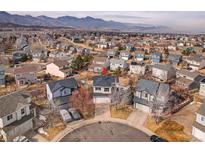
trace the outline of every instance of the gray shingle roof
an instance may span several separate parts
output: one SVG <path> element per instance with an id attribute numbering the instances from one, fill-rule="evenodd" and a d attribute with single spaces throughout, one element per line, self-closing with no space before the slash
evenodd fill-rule
<path id="1" fill-rule="evenodd" d="M 160 84 L 154 81 L 142 79 L 140 80 L 139 81 L 136 88 L 137 91 L 145 91 L 149 93 L 149 94 L 156 95 L 159 85 Z"/>
<path id="2" fill-rule="evenodd" d="M 60 80 L 52 82 L 49 82 L 48 85 L 52 93 L 53 92 L 54 92 L 58 89 L 62 87 L 66 88 L 75 89 L 78 87 L 77 81 L 73 78 L 68 78 L 66 79 Z"/>
<path id="3" fill-rule="evenodd" d="M 23 92 L 16 92 L 14 93 L 13 93 L 0 97 L 0 117 L 3 117 L 16 111 L 17 110 L 18 110 L 26 105 L 27 105 L 31 102 L 28 102 L 26 98 L 30 97 L 31 96 L 27 93 Z"/>
<path id="4" fill-rule="evenodd" d="M 154 67 L 152 68 L 157 68 L 163 70 L 170 71 L 168 70 L 174 69 L 172 65 L 168 64 L 156 64 L 152 66 Z"/>
<path id="5" fill-rule="evenodd" d="M 93 86 L 103 86 L 107 87 L 105 86 L 109 87 L 113 84 L 111 83 L 115 83 L 113 82 L 118 81 L 118 78 L 117 77 L 109 76 L 96 76 L 94 77 L 93 78 Z"/>

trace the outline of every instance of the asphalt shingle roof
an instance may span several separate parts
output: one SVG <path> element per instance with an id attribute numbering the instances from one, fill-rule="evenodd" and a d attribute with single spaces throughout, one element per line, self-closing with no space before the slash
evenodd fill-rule
<path id="1" fill-rule="evenodd" d="M 93 77 L 93 86 L 104 86 L 107 87 L 105 86 L 109 87 L 116 81 L 117 81 L 119 80 L 115 77 L 111 76 L 97 76 Z"/>
<path id="2" fill-rule="evenodd" d="M 76 89 L 78 86 L 77 81 L 73 78 L 68 78 L 66 79 L 60 80 L 52 82 L 49 82 L 48 85 L 52 93 L 53 92 L 54 92 L 58 89 L 62 87 L 73 89 Z"/>
<path id="3" fill-rule="evenodd" d="M 18 110 L 28 104 L 30 103 L 25 99 L 31 96 L 27 93 L 21 92 L 16 92 L 14 93 L 13 93 L 0 97 L 0 117 L 3 117 L 16 111 L 17 110 Z"/>

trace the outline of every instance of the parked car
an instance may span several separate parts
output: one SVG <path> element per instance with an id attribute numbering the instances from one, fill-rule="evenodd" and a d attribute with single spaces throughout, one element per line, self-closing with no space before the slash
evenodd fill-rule
<path id="1" fill-rule="evenodd" d="M 72 118 L 70 114 L 67 110 L 63 109 L 61 111 L 60 109 L 60 114 L 64 122 L 71 122 L 72 120 Z"/>
<path id="2" fill-rule="evenodd" d="M 27 137 L 23 136 L 18 136 L 12 140 L 14 141 L 12 142 L 31 142 Z"/>
<path id="3" fill-rule="evenodd" d="M 75 108 L 71 108 L 69 109 L 68 110 L 71 115 L 74 121 L 75 120 L 80 120 L 81 118 L 81 116 L 78 111 L 77 112 Z"/>
<path id="4" fill-rule="evenodd" d="M 154 142 L 169 142 L 167 140 L 162 138 L 155 135 L 152 135 L 150 138 L 151 141 Z"/>

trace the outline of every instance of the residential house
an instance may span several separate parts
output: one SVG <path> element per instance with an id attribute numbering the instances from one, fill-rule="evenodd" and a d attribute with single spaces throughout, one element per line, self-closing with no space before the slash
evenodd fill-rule
<path id="1" fill-rule="evenodd" d="M 94 57 L 92 64 L 89 66 L 88 70 L 96 73 L 101 73 L 103 68 L 106 68 L 106 70 L 109 66 L 109 60 L 105 57 Z"/>
<path id="2" fill-rule="evenodd" d="M 69 78 L 65 79 L 52 82 L 50 82 L 46 84 L 47 98 L 51 104 L 52 108 L 65 109 L 67 109 L 72 106 L 70 101 L 69 100 L 70 96 L 71 96 L 73 91 L 77 89 L 78 87 L 77 81 L 73 78 Z"/>
<path id="3" fill-rule="evenodd" d="M 176 73 L 176 77 L 177 77 L 175 81 L 176 86 L 177 86 L 182 89 L 194 89 L 199 88 L 200 84 L 200 82 L 203 78 L 199 73 L 195 71 L 196 72 L 191 72 L 187 70 L 183 69 L 179 70 Z"/>
<path id="4" fill-rule="evenodd" d="M 11 141 L 16 137 L 24 134 L 33 128 L 33 118 L 35 115 L 35 109 L 34 111 L 31 107 L 31 97 L 28 93 L 22 92 L 17 92 L 13 93 L 3 96 L 0 97 L 0 133 L 5 141 Z"/>
<path id="5" fill-rule="evenodd" d="M 112 101 L 112 96 L 114 89 L 116 85 L 119 81 L 117 77 L 109 76 L 97 76 L 93 77 L 93 102 L 96 103 L 111 103 Z"/>
<path id="6" fill-rule="evenodd" d="M 136 56 L 136 60 L 139 61 L 144 61 L 145 57 L 144 53 L 137 53 Z"/>
<path id="7" fill-rule="evenodd" d="M 0 65 L 0 87 L 5 87 L 5 69 L 3 65 Z"/>
<path id="8" fill-rule="evenodd" d="M 35 67 L 27 65 L 22 65 L 24 66 L 21 66 L 14 68 L 14 74 L 15 80 L 18 85 L 21 85 L 30 84 L 38 82 L 37 75 L 38 69 Z"/>
<path id="9" fill-rule="evenodd" d="M 117 51 L 113 50 L 109 50 L 108 52 L 107 50 L 107 56 L 109 59 L 114 58 L 117 56 Z"/>
<path id="10" fill-rule="evenodd" d="M 65 52 L 61 51 L 54 51 L 49 53 L 49 58 L 58 59 L 63 59 L 68 56 L 67 55 Z"/>
<path id="11" fill-rule="evenodd" d="M 114 71 L 118 69 L 119 68 L 123 70 L 124 69 L 128 68 L 128 65 L 125 60 L 121 59 L 116 59 L 112 58 L 114 59 L 110 59 L 110 70 Z"/>
<path id="12" fill-rule="evenodd" d="M 164 81 L 168 81 L 174 78 L 175 78 L 176 74 L 176 70 L 171 66 L 173 65 L 165 64 L 155 64 L 154 66 L 153 64 L 152 71 L 152 77 L 153 77 L 157 80 L 166 82 Z"/>
<path id="13" fill-rule="evenodd" d="M 109 48 L 109 44 L 106 42 L 101 42 L 96 46 L 101 49 L 105 49 Z"/>
<path id="14" fill-rule="evenodd" d="M 12 55 L 13 63 L 14 64 L 19 64 L 17 63 L 22 62 L 26 61 L 27 57 L 27 54 L 25 52 L 21 51 L 15 51 L 15 53 L 14 51 Z"/>
<path id="15" fill-rule="evenodd" d="M 205 97 L 205 79 L 202 79 L 200 82 L 200 86 L 199 93 L 200 95 Z"/>
<path id="16" fill-rule="evenodd" d="M 151 113 L 152 111 L 153 104 L 156 102 L 158 102 L 160 111 L 161 113 L 164 112 L 168 105 L 169 101 L 170 92 L 170 88 L 169 84 L 159 83 L 155 81 L 140 79 L 138 83 L 137 82 L 136 90 L 134 94 L 134 98 L 133 100 L 134 104 L 134 108 L 140 109 L 141 110 L 145 112 Z"/>
<path id="17" fill-rule="evenodd" d="M 131 55 L 129 51 L 121 51 L 120 53 L 120 57 L 122 60 L 126 60 L 126 61 L 130 59 L 131 57 Z"/>
<path id="18" fill-rule="evenodd" d="M 56 60 L 46 65 L 46 73 L 51 75 L 63 78 L 65 78 L 71 75 L 72 73 L 72 69 L 70 67 L 68 62 L 64 60 Z"/>
<path id="19" fill-rule="evenodd" d="M 205 103 L 203 102 L 199 109 L 196 113 L 196 119 L 192 126 L 192 135 L 198 139 L 204 142 L 205 140 Z"/>
<path id="20" fill-rule="evenodd" d="M 178 65 L 182 60 L 182 56 L 181 55 L 173 54 L 169 54 L 168 59 L 169 62 L 174 65 Z"/>
<path id="21" fill-rule="evenodd" d="M 196 56 L 192 56 L 185 59 L 185 60 L 188 64 L 188 66 L 194 70 L 199 70 L 205 67 L 205 58 L 201 55 L 194 55 Z"/>
<path id="22" fill-rule="evenodd" d="M 42 49 L 38 49 L 32 52 L 32 57 L 33 61 L 38 62 L 47 58 L 47 52 Z"/>
<path id="23" fill-rule="evenodd" d="M 162 54 L 160 53 L 154 52 L 156 53 L 152 53 L 150 59 L 151 57 L 151 62 L 154 63 L 160 63 L 162 59 Z"/>
<path id="24" fill-rule="evenodd" d="M 129 68 L 130 70 L 131 75 L 133 73 L 134 74 L 141 75 L 145 75 L 147 68 L 147 66 L 142 62 L 140 62 L 132 61 L 130 64 Z"/>

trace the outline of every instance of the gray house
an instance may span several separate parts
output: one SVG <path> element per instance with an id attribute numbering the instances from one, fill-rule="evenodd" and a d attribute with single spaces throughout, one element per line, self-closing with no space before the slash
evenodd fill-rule
<path id="1" fill-rule="evenodd" d="M 190 89 L 188 90 L 194 89 L 198 89 L 200 86 L 201 79 L 202 81 L 204 77 L 199 74 L 199 73 L 195 71 L 196 72 L 191 72 L 187 70 L 183 69 L 176 72 L 176 77 L 177 77 L 175 82 L 176 86 L 177 86 L 182 89 Z"/>
<path id="2" fill-rule="evenodd" d="M 69 99 L 72 94 L 72 92 L 78 88 L 78 86 L 77 81 L 73 78 L 66 78 L 68 79 L 60 80 L 56 81 L 47 83 L 46 85 L 47 97 L 53 108 L 66 109 L 70 107 L 71 107 L 71 103 L 69 106 Z"/>
<path id="3" fill-rule="evenodd" d="M 160 53 L 154 52 L 156 53 L 152 53 L 150 59 L 152 63 L 160 63 L 162 60 L 162 54 Z"/>
<path id="4" fill-rule="evenodd" d="M 153 76 L 156 80 L 163 81 L 167 81 L 171 79 L 175 78 L 176 74 L 176 70 L 171 66 L 173 65 L 165 64 L 155 64 L 152 68 L 152 78 Z"/>
<path id="5" fill-rule="evenodd" d="M 3 65 L 0 65 L 0 87 L 5 87 L 5 70 Z"/>
<path id="6" fill-rule="evenodd" d="M 185 59 L 185 60 L 188 64 L 188 66 L 194 70 L 199 70 L 205 67 L 205 57 L 204 57 L 201 55 L 194 55 L 196 56 L 192 56 Z"/>
<path id="7" fill-rule="evenodd" d="M 151 113 L 152 111 L 152 107 L 155 102 L 159 102 L 161 111 L 162 113 L 168 104 L 168 102 L 170 94 L 170 88 L 169 84 L 159 83 L 154 81 L 141 79 L 137 84 L 135 93 L 134 94 L 134 98 L 133 100 L 134 104 L 134 108 L 140 109 L 141 110 L 145 112 Z"/>
<path id="8" fill-rule="evenodd" d="M 128 68 L 128 65 L 125 60 L 121 59 L 111 59 L 110 62 L 110 70 L 114 71 L 118 69 L 119 68 L 123 70 L 124 69 Z"/>
<path id="9" fill-rule="evenodd" d="M 168 59 L 170 63 L 174 65 L 178 65 L 182 60 L 182 56 L 181 55 L 173 54 L 169 54 Z"/>
<path id="10" fill-rule="evenodd" d="M 33 128 L 33 118 L 35 115 L 35 110 L 31 109 L 31 97 L 28 93 L 22 92 L 17 92 L 13 93 L 0 97 L 0 133 L 5 141 L 11 141 L 16 137 L 22 135 Z"/>
<path id="11" fill-rule="evenodd" d="M 112 95 L 115 87 L 116 85 L 119 81 L 117 77 L 109 76 L 97 76 L 93 77 L 93 102 L 96 103 L 111 103 L 112 99 Z"/>

